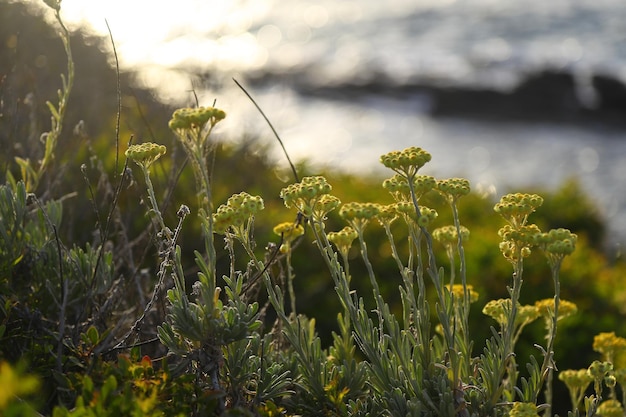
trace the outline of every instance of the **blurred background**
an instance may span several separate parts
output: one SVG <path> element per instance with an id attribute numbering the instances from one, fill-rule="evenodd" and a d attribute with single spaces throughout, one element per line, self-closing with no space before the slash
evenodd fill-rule
<path id="1" fill-rule="evenodd" d="M 585 367 L 598 356 L 591 347 L 594 335 L 603 330 L 626 334 L 626 264 L 618 246 L 626 237 L 626 2 L 619 0 L 550 0 L 503 1 L 487 0 L 361 1 L 233 0 L 122 1 L 63 0 L 61 14 L 71 31 L 76 77 L 55 165 L 41 191 L 49 198 L 63 198 L 64 223 L 61 231 L 66 242 L 97 244 L 98 213 L 93 213 L 92 199 L 105 213 L 113 195 L 118 93 L 113 50 L 107 27 L 111 30 L 120 64 L 121 103 L 119 143 L 122 153 L 132 134 L 135 142 L 152 141 L 168 145 L 168 156 L 154 166 L 153 178 L 169 222 L 176 223 L 174 203 L 193 204 L 194 182 L 188 169 L 175 177 L 185 158 L 166 125 L 176 105 L 217 105 L 229 114 L 214 133 L 221 143 L 215 163 L 215 200 L 217 205 L 241 190 L 264 196 L 266 207 L 255 225 L 259 247 L 278 238 L 271 231 L 273 224 L 293 219 L 278 197 L 280 189 L 293 180 L 286 161 L 262 116 L 233 81 L 234 77 L 248 89 L 278 130 L 291 157 L 302 162 L 298 167 L 300 175 L 324 173 L 334 187 L 333 191 L 343 202 L 391 199 L 379 186 L 382 177 L 391 175 L 377 162 L 380 154 L 410 146 L 421 146 L 434 156 L 423 172 L 439 177 L 466 176 L 476 192 L 461 201 L 462 221 L 472 232 L 467 248 L 468 276 L 481 296 L 471 312 L 477 342 L 491 337 L 480 308 L 489 300 L 505 296 L 511 269 L 498 250 L 500 219 L 492 213 L 493 203 L 508 191 L 539 191 L 547 200 L 532 218 L 544 230 L 565 226 L 580 236 L 575 254 L 564 263 L 562 297 L 577 303 L 580 313 L 566 325 L 556 361 L 572 368 Z M 40 134 L 51 127 L 46 100 L 54 102 L 67 61 L 50 8 L 38 0 L 0 2 L 0 176 L 10 171 L 19 178 L 14 156 L 41 158 Z M 330 278 L 318 268 L 316 249 L 305 242 L 294 257 L 299 312 L 316 317 L 323 342 L 328 344 L 339 307 Z M 119 276 L 132 277 L 133 261 L 150 271 L 155 269 L 147 218 L 139 197 L 145 192 L 140 179 L 122 192 L 119 203 L 133 254 L 129 262 L 119 250 Z M 371 252 L 386 279 L 380 286 L 393 308 L 399 307 L 397 271 L 381 228 L 370 228 Z M 538 252 L 525 268 L 523 304 L 553 296 L 547 265 Z M 190 222 L 183 233 L 185 265 L 193 265 L 193 249 L 203 247 L 198 226 Z M 543 338 L 543 323 L 536 323 L 522 343 L 524 355 L 537 354 L 532 342 Z M 368 282 L 353 280 L 359 294 L 371 294 Z M 344 223 L 331 214 L 328 229 L 337 231 Z M 363 266 L 354 258 L 353 275 L 364 274 Z M 440 211 L 439 226 L 450 220 L 444 209 Z M 559 413 L 568 406 L 563 392 Z M 229 268 L 224 253 L 219 266 Z"/>
<path id="2" fill-rule="evenodd" d="M 626 3 L 619 0 L 550 0 L 507 1 L 491 0 L 360 0 L 356 1 L 246 0 L 117 1 L 63 0 L 63 15 L 70 26 L 106 36 L 109 23 L 122 67 L 136 71 L 143 86 L 157 89 L 160 100 L 172 103 L 193 103 L 192 88 L 204 105 L 217 101 L 230 115 L 222 128 L 231 132 L 254 132 L 273 140 L 257 112 L 233 82 L 232 76 L 245 84 L 278 129 L 292 157 L 359 173 L 382 171 L 376 159 L 381 153 L 410 146 L 422 146 L 434 155 L 429 173 L 439 176 L 467 176 L 475 188 L 499 196 L 511 187 L 534 185 L 553 187 L 575 177 L 597 202 L 617 242 L 626 239 L 626 129 L 626 86 Z M 276 161 L 282 161 L 277 145 L 272 145 Z"/>
<path id="3" fill-rule="evenodd" d="M 158 90 L 159 98 L 172 103 L 193 103 L 192 89 L 204 105 L 215 101 L 230 113 L 224 127 L 234 138 L 251 131 L 272 140 L 258 113 L 232 80 L 233 76 L 246 85 L 278 129 L 292 157 L 359 173 L 383 170 L 376 161 L 381 153 L 410 146 L 422 146 L 434 155 L 429 173 L 439 176 L 467 175 L 476 190 L 499 195 L 510 187 L 537 185 L 553 187 L 574 176 L 598 202 L 617 242 L 626 239 L 626 148 L 625 133 L 626 88 L 622 83 L 626 75 L 626 3 L 618 0 L 532 0 L 526 1 L 472 0 L 306 1 L 302 0 L 154 1 L 117 1 L 63 0 L 63 15 L 70 26 L 106 37 L 108 21 L 123 69 L 137 71 L 141 84 Z M 271 152 L 281 162 L 278 147 Z"/>

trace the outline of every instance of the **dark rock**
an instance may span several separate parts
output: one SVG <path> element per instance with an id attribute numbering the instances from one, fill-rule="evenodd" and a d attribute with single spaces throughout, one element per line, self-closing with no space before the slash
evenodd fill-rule
<path id="1" fill-rule="evenodd" d="M 371 97 L 385 97 L 403 101 L 418 101 L 422 104 L 418 110 L 436 117 L 454 117 L 508 121 L 562 123 L 626 129 L 626 85 L 616 78 L 606 75 L 593 75 L 589 81 L 579 80 L 571 72 L 547 70 L 527 75 L 524 81 L 510 90 L 499 90 L 494 88 L 447 84 L 441 80 L 431 80 L 419 79 L 400 84 L 386 74 L 373 73 L 368 76 L 344 82 L 322 84 L 305 70 L 290 74 L 263 74 L 248 80 L 253 84 L 262 85 L 285 83 L 300 94 L 306 96 L 316 96 L 337 101 L 367 99 Z"/>
<path id="2" fill-rule="evenodd" d="M 444 116 L 454 116 L 481 117 L 499 119 L 529 120 L 573 120 L 580 115 L 581 107 L 576 96 L 576 84 L 571 74 L 555 72 L 545 72 L 531 76 L 512 91 L 501 91 L 485 89 L 450 88 L 430 89 L 433 96 L 433 115 Z"/>
<path id="3" fill-rule="evenodd" d="M 592 79 L 592 84 L 598 95 L 598 104 L 597 111 L 601 112 L 618 113 L 622 115 L 623 117 L 626 116 L 626 86 L 620 81 L 605 75 L 595 75 Z"/>

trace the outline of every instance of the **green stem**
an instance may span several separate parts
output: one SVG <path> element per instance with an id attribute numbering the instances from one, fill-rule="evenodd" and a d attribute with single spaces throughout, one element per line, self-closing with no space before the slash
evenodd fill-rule
<path id="1" fill-rule="evenodd" d="M 396 262 L 400 273 L 403 279 L 403 281 L 407 294 L 410 297 L 411 309 L 414 315 L 418 311 L 417 303 L 415 296 L 414 287 L 412 277 L 409 275 L 410 269 L 404 266 L 400 258 L 395 242 L 393 235 L 390 228 L 389 224 L 385 224 L 384 229 L 388 238 L 392 252 L 392 256 Z M 409 326 L 409 322 L 405 322 L 405 326 Z"/>
<path id="2" fill-rule="evenodd" d="M 451 201 L 451 207 L 455 226 L 457 234 L 457 248 L 459 255 L 461 281 L 464 295 L 462 304 L 461 331 L 463 339 L 463 347 L 467 350 L 470 348 L 471 344 L 469 326 L 469 314 L 471 301 L 467 281 L 466 262 L 458 208 L 455 201 Z M 464 374 L 468 377 L 470 370 L 471 352 L 467 351 L 464 351 Z"/>
<path id="3" fill-rule="evenodd" d="M 551 272 L 555 291 L 554 302 L 554 309 L 548 335 L 548 341 L 540 375 L 546 379 L 544 395 L 548 406 L 544 414 L 546 416 L 551 416 L 552 400 L 552 388 L 553 370 L 555 369 L 554 354 L 554 347 L 557 330 L 558 315 L 560 303 L 560 284 L 559 275 L 562 258 L 559 258 L 552 262 L 551 263 Z M 538 397 L 538 392 L 536 392 L 534 397 Z M 541 388 L 541 384 L 536 389 L 538 390 Z"/>
<path id="4" fill-rule="evenodd" d="M 384 322 L 385 322 L 383 314 L 384 307 L 384 303 L 376 277 L 368 255 L 367 246 L 363 236 L 362 228 L 356 228 L 361 251 L 362 258 L 366 266 L 369 278 L 372 286 L 377 308 L 376 310 L 379 322 L 379 335 L 381 346 L 383 345 L 384 328 Z"/>
<path id="5" fill-rule="evenodd" d="M 293 286 L 293 282 L 295 277 L 293 273 L 293 269 L 291 263 L 291 249 L 289 249 L 286 255 L 287 280 L 288 290 L 290 298 L 291 312 L 295 318 L 297 314 L 296 311 L 296 299 L 295 292 Z"/>
<path id="6" fill-rule="evenodd" d="M 214 288 L 216 287 L 216 253 L 213 232 L 213 219 L 212 192 L 207 161 L 208 155 L 208 151 L 203 144 L 207 141 L 207 137 L 204 137 L 203 142 L 195 142 L 194 146 L 186 147 L 188 155 L 191 161 L 198 192 L 199 215 L 204 219 L 204 228 L 205 248 L 208 260 L 210 276 L 208 278 Z M 198 136 L 197 140 L 201 140 Z M 200 134 L 196 132 L 196 135 Z"/>
<path id="7" fill-rule="evenodd" d="M 431 349 L 429 348 L 431 341 L 431 334 L 430 312 L 426 297 L 426 290 L 424 276 L 424 272 L 423 257 L 421 256 L 422 250 L 421 229 L 413 222 L 408 221 L 407 224 L 409 231 L 408 241 L 411 254 L 414 252 L 417 260 L 417 267 L 413 270 L 413 255 L 409 256 L 408 269 L 415 272 L 417 287 L 417 306 L 416 317 L 418 342 L 424 347 L 421 351 L 423 356 L 423 365 L 426 367 L 431 365 Z"/>
<path id="8" fill-rule="evenodd" d="M 515 383 L 516 377 L 514 360 L 515 330 L 515 325 L 518 309 L 518 304 L 522 285 L 523 261 L 521 251 L 518 251 L 516 264 L 514 264 L 513 283 L 513 287 L 509 289 L 511 300 L 511 310 L 509 314 L 507 324 L 504 328 L 504 334 L 502 335 L 503 347 L 501 360 L 498 371 L 498 376 L 499 380 L 503 379 L 507 369 L 510 375 L 506 383 L 507 387 L 503 386 L 492 393 L 491 403 L 493 407 L 499 400 L 503 389 L 508 387 L 511 392 Z"/>
<path id="9" fill-rule="evenodd" d="M 150 173 L 148 169 L 143 164 L 139 164 L 144 175 L 145 180 L 151 209 L 157 222 L 161 232 L 165 232 L 166 228 L 162 215 L 159 209 L 158 204 L 154 192 L 154 188 L 150 178 Z M 166 237 L 169 238 L 169 236 Z"/>
<path id="10" fill-rule="evenodd" d="M 442 284 L 433 249 L 433 243 L 431 234 L 425 227 L 419 226 L 422 234 L 426 242 L 426 248 L 428 255 L 428 272 L 435 287 L 440 305 L 438 310 L 440 322 L 442 326 L 447 347 L 452 372 L 455 377 L 459 374 L 458 356 L 455 346 L 454 333 L 450 328 L 451 323 L 450 318 L 449 306 L 444 293 Z M 418 203 L 413 181 L 414 175 L 407 177 L 411 198 L 416 211 L 418 221 L 421 216 L 420 207 Z"/>

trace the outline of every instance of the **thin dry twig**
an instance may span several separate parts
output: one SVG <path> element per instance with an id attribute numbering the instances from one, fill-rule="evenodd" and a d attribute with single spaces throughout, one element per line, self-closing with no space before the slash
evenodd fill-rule
<path id="1" fill-rule="evenodd" d="M 112 45 L 116 68 L 116 77 L 117 99 L 117 106 L 115 138 L 115 143 L 116 153 L 115 164 L 114 179 L 118 175 L 119 159 L 119 142 L 120 130 L 121 108 L 121 93 L 120 74 L 118 57 L 114 40 L 110 27 L 107 20 L 105 18 L 105 24 L 106 24 L 110 39 Z"/>
<path id="2" fill-rule="evenodd" d="M 233 80 L 238 87 L 242 90 L 251 101 L 260 113 L 265 120 L 269 126 L 280 145 L 290 166 L 296 182 L 300 181 L 297 171 L 280 137 L 269 119 L 254 99 L 248 92 L 237 80 L 233 78 Z"/>

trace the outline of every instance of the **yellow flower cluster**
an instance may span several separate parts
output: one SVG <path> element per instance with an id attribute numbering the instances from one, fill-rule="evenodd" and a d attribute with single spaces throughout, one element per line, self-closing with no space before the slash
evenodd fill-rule
<path id="1" fill-rule="evenodd" d="M 554 298 L 549 298 L 535 302 L 535 306 L 540 314 L 547 320 L 551 320 L 554 310 Z M 577 313 L 578 309 L 575 303 L 565 300 L 561 299 L 559 303 L 559 308 L 557 320 L 561 320 L 572 315 Z"/>
<path id="2" fill-rule="evenodd" d="M 386 205 L 378 204 L 378 213 L 376 217 L 382 226 L 389 225 L 398 218 L 398 214 L 395 207 L 395 204 L 390 204 Z"/>
<path id="3" fill-rule="evenodd" d="M 563 381 L 570 390 L 585 390 L 593 380 L 593 377 L 589 374 L 588 369 L 581 369 L 577 370 L 565 370 L 560 372 L 558 376 L 559 380 Z"/>
<path id="4" fill-rule="evenodd" d="M 351 225 L 354 229 L 362 231 L 369 221 L 374 218 L 379 214 L 379 204 L 371 203 L 350 202 L 343 204 L 339 211 L 339 215 Z"/>
<path id="5" fill-rule="evenodd" d="M 539 417 L 535 403 L 518 402 L 514 402 L 511 410 L 508 417 Z"/>
<path id="6" fill-rule="evenodd" d="M 558 256 L 563 256 L 571 254 L 575 249 L 575 245 L 577 241 L 577 235 L 572 233 L 567 229 L 560 228 L 551 230 L 547 233 L 543 233 L 537 236 L 538 244 L 549 253 Z"/>
<path id="7" fill-rule="evenodd" d="M 298 183 L 291 184 L 281 190 L 280 196 L 283 200 L 286 207 L 295 209 L 307 216 L 311 216 L 314 212 L 316 204 L 321 201 L 324 204 L 329 204 L 334 205 L 333 210 L 337 205 L 334 204 L 339 201 L 325 197 L 323 201 L 322 197 L 329 194 L 332 188 L 325 178 L 321 176 L 311 176 L 305 177 Z"/>
<path id="8" fill-rule="evenodd" d="M 577 235 L 566 229 L 561 228 L 557 229 L 553 229 L 544 234 L 535 224 L 525 224 L 527 215 L 532 211 L 533 204 L 531 202 L 537 203 L 540 198 L 530 197 L 519 197 L 519 201 L 527 201 L 521 206 L 517 206 L 507 203 L 501 206 L 496 205 L 496 211 L 500 206 L 500 213 L 505 212 L 510 215 L 512 220 L 498 231 L 499 236 L 503 239 L 500 245 L 500 250 L 505 257 L 511 261 L 516 261 L 520 256 L 523 258 L 529 256 L 533 247 L 538 247 L 543 250 L 550 264 L 554 265 L 562 260 L 565 256 L 570 254 L 574 251 L 577 240 Z M 523 219 L 512 214 L 511 207 L 522 207 L 519 212 Z"/>
<path id="9" fill-rule="evenodd" d="M 609 399 L 602 402 L 597 410 L 597 414 L 601 417 L 624 417 L 624 410 L 622 406 L 618 400 L 614 399 Z"/>
<path id="10" fill-rule="evenodd" d="M 182 108 L 175 110 L 168 124 L 170 128 L 175 134 L 179 142 L 182 146 L 187 156 L 193 171 L 196 184 L 197 197 L 200 204 L 206 212 L 212 211 L 210 199 L 211 191 L 211 185 L 207 174 L 209 170 L 207 163 L 208 158 L 214 148 L 208 139 L 215 125 L 226 117 L 225 111 L 212 107 L 200 107 L 196 108 Z"/>
<path id="11" fill-rule="evenodd" d="M 543 199 L 541 196 L 534 194 L 515 193 L 505 195 L 501 198 L 500 202 L 495 205 L 494 210 L 506 220 L 514 227 L 520 226 L 524 225 L 528 216 L 543 204 Z"/>
<path id="12" fill-rule="evenodd" d="M 166 153 L 166 146 L 150 142 L 140 144 L 132 145 L 126 150 L 125 155 L 139 165 L 147 169 L 157 160 Z"/>
<path id="13" fill-rule="evenodd" d="M 277 235 L 282 236 L 284 240 L 292 240 L 304 234 L 304 229 L 302 225 L 291 222 L 284 222 L 277 225 L 273 228 L 273 232 Z"/>
<path id="14" fill-rule="evenodd" d="M 541 230 L 534 224 L 520 226 L 515 228 L 510 225 L 506 225 L 500 229 L 499 228 L 498 235 L 505 241 L 515 242 L 519 247 L 530 247 L 535 245 L 537 241 L 537 237 L 541 234 Z"/>
<path id="15" fill-rule="evenodd" d="M 485 305 L 482 311 L 485 314 L 491 317 L 504 327 L 508 321 L 508 317 L 512 308 L 512 302 L 510 298 L 505 299 L 491 300 Z M 538 318 L 540 314 L 537 308 L 533 305 L 522 305 L 518 303 L 515 324 L 525 326 Z"/>
<path id="16" fill-rule="evenodd" d="M 410 220 L 416 221 L 418 225 L 422 227 L 426 227 L 435 220 L 439 216 L 436 210 L 423 206 L 419 207 L 421 217 L 417 218 L 417 213 L 414 205 L 410 202 L 404 201 L 406 202 L 399 202 L 395 204 L 396 211 L 400 214 L 404 216 L 405 220 L 412 219 Z"/>
<path id="17" fill-rule="evenodd" d="M 333 210 L 340 206 L 341 202 L 340 199 L 332 195 L 326 194 L 321 196 L 313 206 L 312 209 L 312 214 L 314 219 L 325 220 L 326 215 Z"/>
<path id="18" fill-rule="evenodd" d="M 347 226 L 341 230 L 337 232 L 331 232 L 327 234 L 328 240 L 334 244 L 337 248 L 341 254 L 345 255 L 346 257 L 353 242 L 358 236 L 357 232 L 351 227 Z"/>
<path id="19" fill-rule="evenodd" d="M 226 117 L 226 113 L 222 110 L 212 107 L 199 107 L 197 108 L 184 108 L 178 109 L 174 112 L 168 124 L 171 130 L 201 129 L 207 124 L 213 126 Z"/>
<path id="20" fill-rule="evenodd" d="M 424 150 L 418 147 L 410 147 L 400 151 L 393 151 L 383 155 L 379 158 L 382 164 L 407 178 L 413 178 L 421 167 L 431 160 L 431 155 Z"/>
<path id="21" fill-rule="evenodd" d="M 291 248 L 291 243 L 298 237 L 304 235 L 304 228 L 301 224 L 297 224 L 293 222 L 284 222 L 277 225 L 273 228 L 273 232 L 277 235 L 282 236 L 282 244 L 280 248 L 280 252 L 284 253 L 288 252 Z"/>
<path id="22" fill-rule="evenodd" d="M 537 301 L 534 305 L 522 305 L 518 304 L 516 323 L 529 323 L 541 316 L 551 321 L 554 310 L 554 299 L 549 298 Z M 511 299 L 490 300 L 483 309 L 483 313 L 493 318 L 501 324 L 506 323 L 508 315 L 511 309 Z M 572 302 L 565 300 L 560 300 L 558 316 L 558 321 L 577 313 L 577 306 Z"/>
<path id="23" fill-rule="evenodd" d="M 383 181 L 383 187 L 393 196 L 396 201 L 411 201 L 410 188 L 407 178 L 401 175 L 397 174 L 392 177 Z M 433 176 L 417 175 L 413 179 L 413 188 L 417 199 L 435 188 L 437 182 Z"/>
<path id="24" fill-rule="evenodd" d="M 366 203 L 353 202 L 349 203 L 345 203 L 341 208 L 339 212 L 340 216 L 346 220 L 359 219 L 366 219 L 368 220 L 373 218 L 379 214 L 379 205 L 374 203 Z"/>
<path id="25" fill-rule="evenodd" d="M 470 193 L 470 184 L 468 180 L 463 178 L 451 178 L 437 181 L 436 187 L 439 192 L 443 195 L 451 202 L 455 202 L 459 198 Z"/>
<path id="26" fill-rule="evenodd" d="M 514 227 L 509 224 L 507 224 L 498 231 L 499 236 L 503 239 L 499 246 L 501 252 L 505 258 L 513 262 L 519 259 L 520 255 L 523 258 L 528 257 L 531 253 L 531 248 L 535 245 L 537 236 L 542 232 L 540 230 L 535 224 L 518 226 Z"/>
<path id="27" fill-rule="evenodd" d="M 463 284 L 453 284 L 451 290 L 449 285 L 445 286 L 456 299 L 463 299 L 465 290 Z M 469 302 L 472 303 L 477 301 L 479 296 L 478 292 L 475 291 L 472 285 L 466 285 L 467 290 L 469 295 Z"/>
<path id="28" fill-rule="evenodd" d="M 452 225 L 436 228 L 432 233 L 433 238 L 441 243 L 446 246 L 451 245 L 456 245 L 458 242 L 458 232 L 456 227 Z M 466 241 L 469 237 L 470 233 L 468 229 L 464 226 L 460 226 L 460 232 L 462 241 Z"/>
<path id="29" fill-rule="evenodd" d="M 574 370 L 573 369 L 561 371 L 557 377 L 567 386 L 572 402 L 572 408 L 574 409 L 578 408 L 583 398 L 588 387 L 594 380 L 588 369 L 584 369 Z"/>
<path id="30" fill-rule="evenodd" d="M 213 215 L 214 229 L 214 233 L 224 234 L 230 227 L 239 228 L 251 217 L 264 208 L 264 203 L 261 197 L 242 192 L 243 193 L 235 194 L 228 199 L 226 204 L 221 205 Z"/>
<path id="31" fill-rule="evenodd" d="M 618 354 L 626 352 L 626 338 L 616 336 L 614 332 L 604 332 L 594 336 L 593 349 L 603 355 L 603 359 L 613 363 Z"/>

